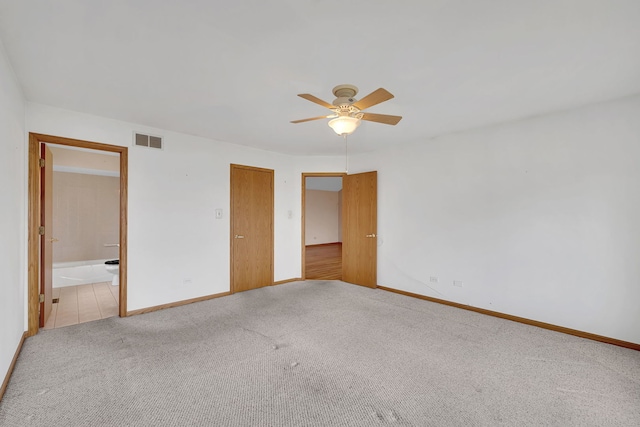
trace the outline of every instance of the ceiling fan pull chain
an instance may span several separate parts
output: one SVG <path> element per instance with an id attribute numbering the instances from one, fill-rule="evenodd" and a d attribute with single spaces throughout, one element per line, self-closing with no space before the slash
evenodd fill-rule
<path id="1" fill-rule="evenodd" d="M 348 144 L 347 139 L 348 135 L 347 134 L 343 134 L 345 142 L 345 173 L 349 174 L 348 173 Z"/>

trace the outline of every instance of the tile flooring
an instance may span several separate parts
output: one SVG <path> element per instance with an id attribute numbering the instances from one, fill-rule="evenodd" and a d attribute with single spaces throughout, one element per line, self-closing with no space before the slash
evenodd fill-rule
<path id="1" fill-rule="evenodd" d="M 111 281 L 91 284 L 56 288 L 53 289 L 53 299 L 58 298 L 59 302 L 53 304 L 51 313 L 44 329 L 52 329 L 105 318 L 118 315 L 119 287 L 111 285 Z"/>

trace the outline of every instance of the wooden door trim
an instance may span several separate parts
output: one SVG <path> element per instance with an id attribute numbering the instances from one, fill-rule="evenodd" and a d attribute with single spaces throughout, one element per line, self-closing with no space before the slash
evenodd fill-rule
<path id="1" fill-rule="evenodd" d="M 229 210 L 230 220 L 230 284 L 229 288 L 231 294 L 235 293 L 234 284 L 234 210 L 234 198 L 233 173 L 234 169 L 242 169 L 269 173 L 271 178 L 271 244 L 270 250 L 271 274 L 270 286 L 274 284 L 274 255 L 275 233 L 274 215 L 275 203 L 275 171 L 272 169 L 236 164 L 230 163 L 230 179 L 229 183 L 230 193 L 230 208 Z"/>
<path id="2" fill-rule="evenodd" d="M 40 152 L 39 148 L 41 143 L 71 146 L 110 152 L 119 153 L 120 165 L 120 205 L 119 232 L 120 246 L 119 251 L 120 267 L 119 278 L 120 282 L 119 291 L 119 317 L 127 317 L 127 232 L 128 168 L 128 147 L 100 143 L 29 132 L 28 169 L 28 273 L 27 281 L 28 291 L 28 336 L 32 336 L 38 333 L 39 327 L 39 307 L 40 263 L 39 232 L 41 210 L 40 201 L 40 173 L 39 160 Z"/>
<path id="3" fill-rule="evenodd" d="M 301 188 L 301 201 L 302 205 L 301 210 L 301 276 L 302 280 L 306 280 L 306 266 L 305 268 L 306 260 L 306 234 L 305 236 L 306 227 L 306 177 L 339 177 L 343 178 L 347 174 L 343 172 L 312 172 L 308 173 L 301 173 L 301 179 L 302 183 Z"/>

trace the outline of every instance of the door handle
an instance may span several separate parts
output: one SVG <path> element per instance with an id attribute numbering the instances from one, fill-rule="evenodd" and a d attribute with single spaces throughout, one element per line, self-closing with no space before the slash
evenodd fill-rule
<path id="1" fill-rule="evenodd" d="M 47 240 L 52 243 L 57 242 L 60 240 L 56 238 L 51 238 Z"/>
<path id="2" fill-rule="evenodd" d="M 371 238 L 375 238 L 376 236 L 376 234 L 374 233 L 370 234 L 368 234 L 364 237 Z"/>
<path id="3" fill-rule="evenodd" d="M 242 235 L 237 235 L 237 234 L 233 237 L 237 239 L 242 239 L 246 237 Z"/>

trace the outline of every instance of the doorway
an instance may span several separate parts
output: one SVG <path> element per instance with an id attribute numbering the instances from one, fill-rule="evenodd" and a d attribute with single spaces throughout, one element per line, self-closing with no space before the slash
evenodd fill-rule
<path id="1" fill-rule="evenodd" d="M 303 235 L 304 239 L 304 278 L 310 280 L 342 280 L 342 174 L 335 176 L 326 175 L 316 176 L 305 174 L 303 183 L 304 225 Z"/>
<path id="2" fill-rule="evenodd" d="M 341 280 L 350 283 L 373 288 L 377 288 L 377 171 L 356 174 L 330 173 L 302 173 L 302 277 L 308 280 L 307 269 L 307 257 L 310 255 L 307 250 L 306 223 L 307 216 L 305 195 L 307 177 L 341 177 L 342 185 L 341 254 L 342 271 Z"/>
<path id="3" fill-rule="evenodd" d="M 45 329 L 53 329 L 110 317 L 118 315 L 119 283 L 119 253 L 119 153 L 115 153 L 51 144 L 42 144 L 47 153 L 45 160 L 52 160 L 52 171 L 46 171 L 47 176 L 52 175 L 52 190 L 46 185 L 53 207 L 51 227 L 45 227 L 45 235 L 51 233 L 53 242 L 48 252 L 52 259 L 52 264 L 44 263 L 40 265 L 52 265 L 52 290 L 53 302 L 51 311 L 46 322 L 39 325 Z"/>
<path id="4" fill-rule="evenodd" d="M 44 326 L 47 320 L 46 315 L 53 302 L 53 291 L 51 285 L 51 244 L 57 241 L 51 233 L 53 222 L 51 215 L 45 215 L 47 210 L 47 190 L 52 180 L 53 164 L 45 158 L 54 156 L 48 146 L 81 150 L 94 150 L 99 153 L 109 153 L 118 156 L 118 185 L 119 197 L 117 201 L 119 226 L 115 234 L 116 242 L 104 242 L 108 247 L 117 248 L 114 253 L 119 261 L 119 285 L 116 293 L 118 302 L 116 311 L 122 318 L 127 315 L 126 301 L 127 289 L 127 183 L 128 151 L 127 147 L 117 146 L 40 134 L 29 133 L 29 185 L 28 278 L 28 335 L 35 335 L 41 326 Z M 43 152 L 45 159 L 40 160 Z M 107 292 L 114 292 L 106 287 Z"/>

